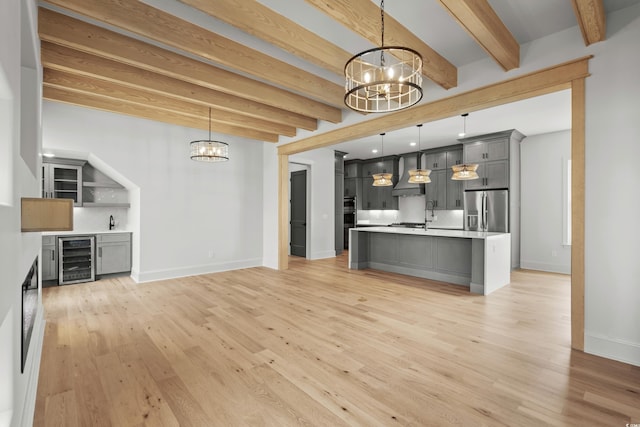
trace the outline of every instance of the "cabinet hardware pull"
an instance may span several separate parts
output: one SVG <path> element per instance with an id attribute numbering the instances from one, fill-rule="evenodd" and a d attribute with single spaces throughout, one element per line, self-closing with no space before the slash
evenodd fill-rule
<path id="1" fill-rule="evenodd" d="M 53 249 L 51 252 L 52 257 L 51 255 L 51 260 L 54 261 L 55 261 L 55 252 Z"/>
<path id="2" fill-rule="evenodd" d="M 102 248 L 99 248 L 99 255 L 97 256 L 102 257 Z"/>

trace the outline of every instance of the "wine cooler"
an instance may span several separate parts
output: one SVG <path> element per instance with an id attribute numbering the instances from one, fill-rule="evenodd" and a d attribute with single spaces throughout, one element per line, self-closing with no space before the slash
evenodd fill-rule
<path id="1" fill-rule="evenodd" d="M 59 249 L 59 285 L 87 282 L 95 280 L 94 256 L 95 250 L 95 236 L 75 236 L 73 237 L 62 237 L 58 239 Z"/>

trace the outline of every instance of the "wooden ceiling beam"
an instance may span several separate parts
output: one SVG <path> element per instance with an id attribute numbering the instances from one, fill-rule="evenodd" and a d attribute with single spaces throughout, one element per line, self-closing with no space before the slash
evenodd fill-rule
<path id="1" fill-rule="evenodd" d="M 606 40 L 606 16 L 603 3 L 603 0 L 572 0 L 573 7 L 585 44 L 588 45 Z"/>
<path id="2" fill-rule="evenodd" d="M 234 73 L 115 32 L 87 23 L 57 12 L 41 7 L 38 14 L 40 39 L 83 51 L 188 82 L 306 116 L 335 123 L 341 122 L 342 113 L 340 109 Z"/>
<path id="3" fill-rule="evenodd" d="M 286 144 L 278 146 L 278 155 L 291 155 L 385 132 L 389 132 L 422 123 L 430 122 L 458 115 L 463 113 L 476 111 L 569 88 L 574 80 L 589 77 L 588 67 L 590 56 L 588 56 L 500 82 L 420 105 L 363 122 L 344 127 Z"/>
<path id="4" fill-rule="evenodd" d="M 444 88 L 449 89 L 457 86 L 457 68 L 391 16 L 385 13 L 385 46 L 404 46 L 415 50 L 421 54 L 423 59 L 423 75 Z M 375 45 L 379 47 L 381 42 L 380 13 L 380 7 L 370 0 L 305 0 L 315 7 L 346 27 L 361 35 Z"/>
<path id="5" fill-rule="evenodd" d="M 43 90 L 43 99 L 60 102 L 115 113 L 187 127 L 207 130 L 209 126 L 209 119 L 200 119 L 189 116 L 137 104 L 132 104 L 124 101 L 101 97 L 86 93 L 76 92 L 44 85 Z M 279 135 L 213 122 L 212 120 L 211 125 L 212 132 L 269 142 L 277 142 Z"/>
<path id="6" fill-rule="evenodd" d="M 495 61 L 506 71 L 519 67 L 520 52 L 518 43 L 511 33 L 498 16 L 487 0 L 438 0 L 442 7 L 450 13 L 458 22 Z"/>
<path id="7" fill-rule="evenodd" d="M 41 51 L 42 65 L 51 69 L 59 70 L 121 84 L 128 87 L 145 90 L 185 101 L 223 110 L 300 128 L 315 127 L 317 123 L 312 119 L 252 101 L 243 99 L 161 75 L 107 59 L 43 41 L 41 45 Z"/>
<path id="8" fill-rule="evenodd" d="M 304 27 L 272 10 L 255 0 L 217 0 L 213 3 L 209 0 L 180 0 L 181 2 L 197 9 L 211 16 L 227 23 L 245 32 L 277 46 L 284 50 L 341 76 L 344 74 L 344 66 L 352 54 L 312 32 Z"/>
<path id="9" fill-rule="evenodd" d="M 103 0 L 48 0 L 49 3 L 161 43 L 240 71 L 328 104 L 342 108 L 343 104 L 344 88 L 340 85 L 334 83 L 248 47 L 139 1 Z"/>
<path id="10" fill-rule="evenodd" d="M 43 74 L 43 85 L 68 91 L 92 94 L 95 96 L 124 101 L 128 103 L 151 107 L 200 119 L 208 119 L 209 108 L 200 104 L 196 104 L 138 89 L 128 87 L 115 83 L 84 76 L 76 75 L 62 71 L 45 68 Z M 230 112 L 212 108 L 211 122 L 221 123 L 291 137 L 296 135 L 296 128 Z"/>

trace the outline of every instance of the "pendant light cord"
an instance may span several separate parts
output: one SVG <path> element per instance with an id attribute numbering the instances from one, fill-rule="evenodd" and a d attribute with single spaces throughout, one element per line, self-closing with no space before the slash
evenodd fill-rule
<path id="1" fill-rule="evenodd" d="M 380 5 L 381 13 L 381 48 L 383 49 L 384 47 L 384 0 L 381 0 L 381 7 Z M 381 50 L 381 65 L 384 69 L 385 64 L 384 51 L 385 50 Z"/>
<path id="2" fill-rule="evenodd" d="M 209 107 L 209 127 L 208 125 L 209 133 L 209 141 L 211 141 L 211 107 Z"/>

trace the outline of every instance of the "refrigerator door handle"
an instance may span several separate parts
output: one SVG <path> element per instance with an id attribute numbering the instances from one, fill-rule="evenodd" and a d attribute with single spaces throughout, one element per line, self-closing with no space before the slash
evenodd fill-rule
<path id="1" fill-rule="evenodd" d="M 488 227 L 487 220 L 487 194 L 483 192 L 482 195 L 482 231 L 487 231 Z"/>

